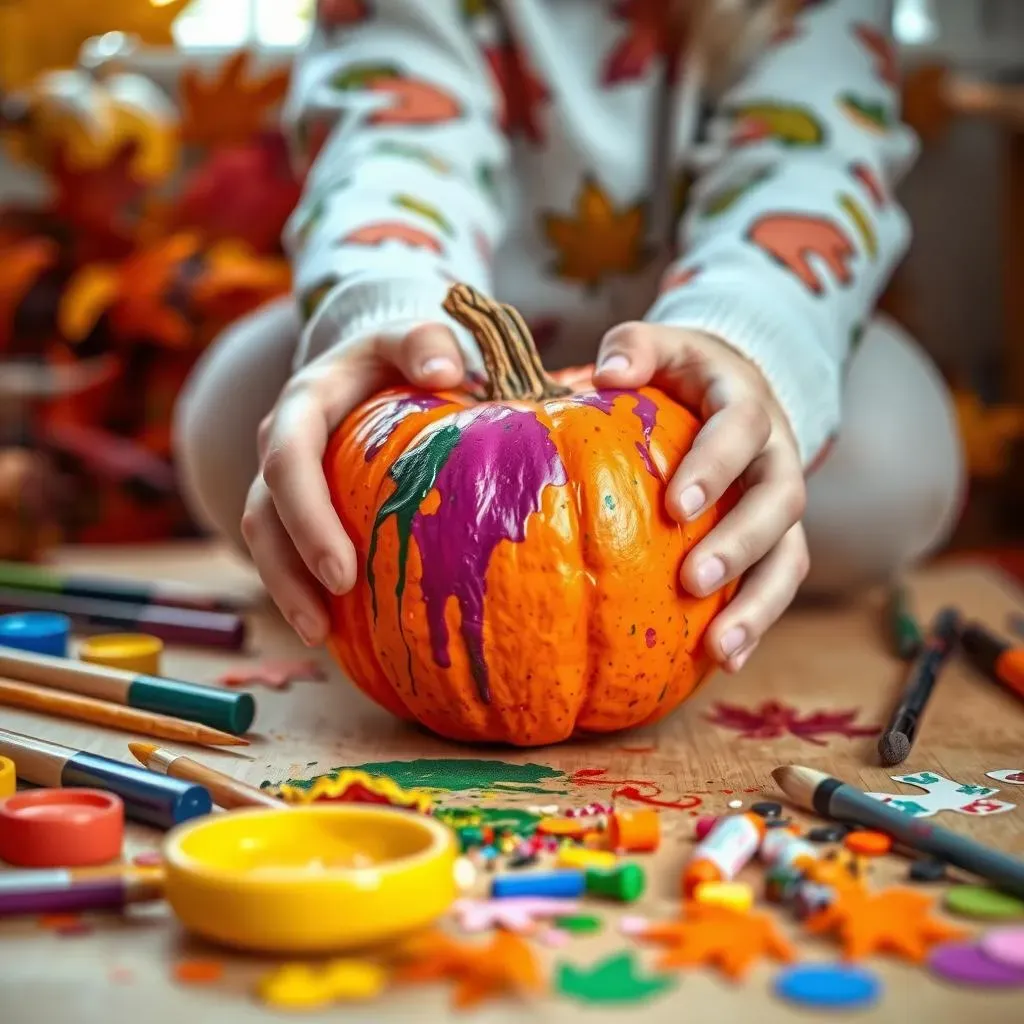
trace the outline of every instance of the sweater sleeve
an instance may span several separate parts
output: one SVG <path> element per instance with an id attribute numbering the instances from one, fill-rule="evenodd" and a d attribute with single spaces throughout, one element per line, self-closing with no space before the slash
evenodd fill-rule
<path id="1" fill-rule="evenodd" d="M 379 331 L 445 318 L 440 305 L 453 279 L 490 291 L 490 256 L 504 231 L 496 197 L 508 160 L 506 143 L 496 124 L 498 106 L 486 66 L 460 15 L 460 0 L 318 0 L 314 32 L 296 67 L 285 115 L 290 141 L 306 178 L 303 197 L 286 228 L 284 242 L 293 266 L 294 289 L 305 326 L 295 360 L 298 367 L 331 348 Z M 475 346 L 460 326 L 451 324 L 473 368 L 478 364 Z"/>
<path id="2" fill-rule="evenodd" d="M 909 243 L 908 219 L 893 198 L 893 188 L 917 155 L 917 138 L 899 122 L 899 80 L 897 60 L 890 38 L 888 0 L 805 0 L 800 16 L 778 37 L 745 79 L 723 97 L 714 111 L 706 155 L 679 230 L 680 258 L 663 278 L 661 294 L 646 317 L 651 321 L 701 330 L 721 338 L 759 366 L 788 414 L 806 467 L 839 427 L 842 371 L 876 302 Z"/>

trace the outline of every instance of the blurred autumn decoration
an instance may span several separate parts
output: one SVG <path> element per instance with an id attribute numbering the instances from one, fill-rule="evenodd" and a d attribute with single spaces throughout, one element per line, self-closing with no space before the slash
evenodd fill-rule
<path id="1" fill-rule="evenodd" d="M 246 52 L 239 52 L 211 71 L 184 70 L 177 103 L 144 76 L 123 70 L 115 60 L 41 72 L 0 93 L 0 144 L 6 156 L 43 174 L 51 195 L 40 204 L 0 205 L 0 557 L 35 557 L 58 539 L 96 543 L 156 540 L 192 531 L 177 491 L 171 458 L 171 416 L 176 395 L 197 358 L 216 335 L 233 320 L 287 290 L 291 281 L 278 239 L 301 191 L 275 120 L 287 87 L 287 72 L 256 73 Z M 165 33 L 183 3 L 140 6 L 153 16 L 147 25 L 126 25 L 146 39 Z M 88 28 L 124 28 L 125 22 L 103 21 L 108 4 L 65 1 L 57 7 L 92 12 Z"/>

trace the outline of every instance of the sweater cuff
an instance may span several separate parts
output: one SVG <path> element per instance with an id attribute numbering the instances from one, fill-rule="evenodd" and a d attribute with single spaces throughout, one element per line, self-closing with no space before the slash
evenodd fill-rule
<path id="1" fill-rule="evenodd" d="M 645 318 L 648 322 L 700 331 L 717 337 L 758 366 L 785 412 L 796 439 L 802 466 L 806 467 L 834 432 L 839 421 L 841 387 L 839 368 L 822 347 L 820 340 L 808 336 L 810 324 L 796 325 L 779 311 L 778 296 L 756 287 L 745 277 L 742 283 L 703 281 L 686 284 L 659 297 Z"/>
<path id="2" fill-rule="evenodd" d="M 438 277 L 341 282 L 325 296 L 301 334 L 293 368 L 297 370 L 329 350 L 339 350 L 378 333 L 404 333 L 423 323 L 440 323 L 452 330 L 466 363 L 467 373 L 480 373 L 484 367 L 477 346 L 470 332 L 448 316 L 442 306 L 450 285 Z"/>

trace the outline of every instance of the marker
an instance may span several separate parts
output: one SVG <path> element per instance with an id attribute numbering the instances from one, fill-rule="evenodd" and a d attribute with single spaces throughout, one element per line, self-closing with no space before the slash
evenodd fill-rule
<path id="1" fill-rule="evenodd" d="M 52 568 L 0 560 L 0 587 L 21 591 L 30 591 L 68 596 L 120 601 L 138 604 L 150 604 L 210 611 L 237 611 L 247 607 L 252 602 L 234 595 L 214 593 L 206 589 L 172 581 L 145 582 L 111 577 L 71 574 Z"/>
<path id="2" fill-rule="evenodd" d="M 720 818 L 704 839 L 698 843 L 683 873 L 683 890 L 685 897 L 690 898 L 697 886 L 703 882 L 732 881 L 742 869 L 755 855 L 767 830 L 763 818 L 757 814 L 745 813 Z"/>
<path id="3" fill-rule="evenodd" d="M 199 685 L 161 677 L 135 673 L 107 666 L 0 647 L 0 674 L 21 681 L 195 722 L 239 736 L 249 730 L 255 716 L 255 700 L 249 693 Z"/>
<path id="4" fill-rule="evenodd" d="M 961 634 L 962 649 L 974 666 L 994 680 L 1000 683 L 1009 691 L 1024 699 L 1024 648 L 1014 646 L 998 638 L 979 624 L 971 623 L 964 628 Z"/>
<path id="5" fill-rule="evenodd" d="M 0 755 L 14 760 L 19 779 L 39 786 L 53 788 L 67 787 L 100 789 L 117 794 L 124 803 L 126 816 L 136 821 L 163 829 L 168 829 L 184 821 L 210 813 L 212 806 L 210 794 L 204 787 L 153 773 L 137 767 L 40 739 L 0 729 Z"/>
<path id="6" fill-rule="evenodd" d="M 180 644 L 235 649 L 243 647 L 245 639 L 245 621 L 236 614 L 203 611 L 117 601 L 68 596 L 0 588 L 0 612 L 19 612 L 27 610 L 55 612 L 66 615 L 77 627 L 107 632 L 111 630 L 151 634 L 165 641 Z"/>
<path id="7" fill-rule="evenodd" d="M 999 888 L 1024 899 L 1024 862 L 923 819 L 905 813 L 871 797 L 856 788 L 815 770 L 796 766 L 776 768 L 771 774 L 778 785 L 795 804 L 834 820 L 849 822 L 886 833 L 899 843 L 913 850 L 929 854 L 988 880 Z"/>
<path id="8" fill-rule="evenodd" d="M 546 896 L 564 898 L 574 898 L 582 895 L 586 887 L 584 871 L 576 870 L 557 871 L 498 876 L 493 879 L 491 894 L 492 898 L 499 898 L 525 896 Z"/>
<path id="9" fill-rule="evenodd" d="M 210 793 L 215 804 L 226 809 L 253 806 L 269 807 L 280 809 L 288 807 L 284 802 L 259 789 L 255 788 L 189 758 L 147 743 L 133 742 L 128 745 L 131 752 L 144 767 L 151 771 L 204 786 Z"/>
<path id="10" fill-rule="evenodd" d="M 901 763 L 908 757 L 914 743 L 921 719 L 941 671 L 957 645 L 960 620 L 958 612 L 952 608 L 945 608 L 935 617 L 929 635 L 909 671 L 905 688 L 888 726 L 878 740 L 878 752 L 883 764 L 890 766 Z"/>
<path id="11" fill-rule="evenodd" d="M 119 909 L 131 904 L 155 901 L 163 898 L 164 873 L 161 868 L 150 868 L 118 866 L 109 868 L 56 869 L 8 872 L 0 872 L 0 918 L 58 912 L 72 912 Z"/>

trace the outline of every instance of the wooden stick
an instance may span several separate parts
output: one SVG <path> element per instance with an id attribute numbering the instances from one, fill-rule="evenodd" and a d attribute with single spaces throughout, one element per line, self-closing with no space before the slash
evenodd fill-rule
<path id="1" fill-rule="evenodd" d="M 154 712 L 141 711 L 122 705 L 0 678 L 0 705 L 19 708 L 169 740 L 188 743 L 224 746 L 249 745 L 247 740 L 206 726 L 184 721 Z"/>

